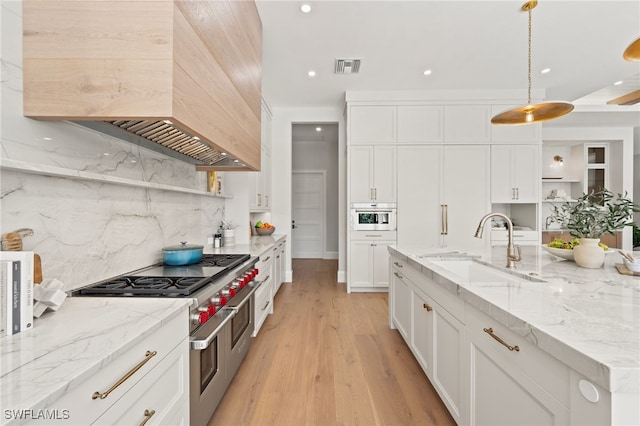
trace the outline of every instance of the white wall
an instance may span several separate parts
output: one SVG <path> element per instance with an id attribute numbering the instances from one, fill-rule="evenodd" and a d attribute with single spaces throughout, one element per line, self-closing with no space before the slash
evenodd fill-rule
<path id="1" fill-rule="evenodd" d="M 44 279 L 57 278 L 65 284 L 65 291 L 161 261 L 163 246 L 178 244 L 182 241 L 203 244 L 224 216 L 225 200 L 206 195 L 206 174 L 195 171 L 194 166 L 67 122 L 44 122 L 22 117 L 22 2 L 5 0 L 1 4 L 0 22 L 2 29 L 1 52 L 2 70 L 0 91 L 1 189 L 1 213 L 0 232 L 5 233 L 21 228 L 33 228 L 34 236 L 24 239 L 24 249 L 34 251 L 42 256 Z M 39 170 L 47 167 L 66 173 L 86 172 L 90 175 L 114 180 L 123 178 L 134 186 L 74 178 L 51 177 L 49 173 L 34 174 L 8 169 L 12 161 L 17 168 Z M 186 192 L 161 190 L 135 186 L 149 183 L 184 188 Z"/>
<path id="2" fill-rule="evenodd" d="M 273 223 L 287 224 L 286 233 L 291 242 L 291 199 L 292 191 L 291 187 L 292 171 L 292 123 L 338 123 L 339 129 L 338 154 L 339 187 L 338 204 L 338 282 L 345 282 L 346 230 L 346 160 L 345 123 L 343 115 L 343 105 L 332 108 L 285 108 L 279 107 L 273 108 L 272 135 L 272 158 L 278 158 L 278 162 L 274 164 L 272 178 L 272 197 L 273 201 L 272 216 Z M 289 250 L 286 262 L 287 275 L 286 280 L 291 281 L 293 272 L 291 266 L 291 254 Z"/>

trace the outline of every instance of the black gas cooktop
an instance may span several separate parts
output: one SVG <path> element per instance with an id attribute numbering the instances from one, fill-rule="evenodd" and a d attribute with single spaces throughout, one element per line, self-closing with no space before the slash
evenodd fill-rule
<path id="1" fill-rule="evenodd" d="M 162 264 L 155 265 L 102 281 L 80 289 L 72 293 L 73 296 L 154 296 L 184 297 L 192 294 L 207 284 L 215 281 L 218 276 L 236 267 L 250 258 L 249 254 L 205 254 L 200 263 L 184 266 L 166 266 Z"/>

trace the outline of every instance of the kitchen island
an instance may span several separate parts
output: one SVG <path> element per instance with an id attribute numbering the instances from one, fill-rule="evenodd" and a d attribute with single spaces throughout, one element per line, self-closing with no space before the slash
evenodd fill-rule
<path id="1" fill-rule="evenodd" d="M 128 298 L 78 298 L 67 298 L 58 311 L 46 313 L 35 320 L 33 329 L 16 335 L 1 337 L 0 388 L 1 424 L 89 424 L 98 420 L 108 423 L 144 421 L 144 409 L 155 409 L 154 421 L 171 422 L 188 419 L 188 307 L 192 300 L 184 299 Z M 127 372 L 144 359 L 149 361 L 105 398 L 92 399 L 93 392 L 105 392 Z M 163 384 L 177 386 L 174 391 L 164 395 L 148 391 Z M 136 415 L 128 418 L 118 417 L 131 412 L 131 408 L 136 409 Z M 156 351 L 155 355 L 145 357 L 145 351 Z M 149 404 L 145 408 L 135 407 L 138 403 Z M 139 395 L 150 396 L 150 402 Z"/>
<path id="2" fill-rule="evenodd" d="M 391 247 L 390 326 L 399 330 L 457 422 L 463 424 L 499 423 L 505 421 L 510 424 L 640 424 L 640 277 L 620 275 L 614 266 L 622 260 L 617 253 L 607 254 L 604 267 L 597 269 L 582 269 L 571 261 L 559 259 L 536 247 L 522 247 L 522 259 L 515 270 L 506 270 L 506 247 L 496 247 L 484 253 L 474 253 L 475 259 L 456 253 L 433 252 L 429 253 Z M 449 373 L 443 378 L 443 369 Z"/>

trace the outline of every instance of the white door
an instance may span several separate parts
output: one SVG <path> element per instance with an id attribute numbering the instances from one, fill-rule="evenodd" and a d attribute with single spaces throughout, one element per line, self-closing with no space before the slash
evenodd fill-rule
<path id="1" fill-rule="evenodd" d="M 324 216 L 325 206 L 325 180 L 324 171 L 293 171 L 292 176 L 292 258 L 324 258 L 324 236 L 325 220 Z"/>

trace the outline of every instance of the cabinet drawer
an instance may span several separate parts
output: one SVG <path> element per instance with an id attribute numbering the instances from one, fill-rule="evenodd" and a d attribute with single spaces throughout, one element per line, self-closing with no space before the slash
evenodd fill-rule
<path id="1" fill-rule="evenodd" d="M 259 271 L 257 278 L 260 281 L 268 280 L 273 274 L 273 261 L 275 258 L 275 256 L 271 250 L 269 250 L 260 256 L 260 260 L 256 263 L 256 267 Z"/>
<path id="2" fill-rule="evenodd" d="M 483 343 L 483 347 L 492 355 L 495 362 L 499 363 L 509 363 L 524 373 L 546 391 L 552 395 L 565 406 L 569 406 L 569 398 L 570 368 L 555 358 L 525 339 L 522 334 L 532 334 L 528 326 L 521 324 L 520 334 L 516 332 L 476 309 L 467 305 L 467 326 L 468 334 L 472 339 Z M 503 340 L 505 344 L 499 343 L 487 330 L 492 328 L 492 334 Z M 509 350 L 506 346 L 516 347 L 520 350 Z"/>
<path id="3" fill-rule="evenodd" d="M 184 403 L 188 398 L 187 384 L 188 380 L 189 347 L 186 339 L 145 376 L 128 392 L 121 398 L 103 415 L 93 424 L 100 425 L 141 424 L 145 419 L 145 410 L 148 416 L 153 412 L 146 425 L 166 424 L 167 418 L 174 415 L 174 408 L 180 406 L 187 408 Z"/>
<path id="4" fill-rule="evenodd" d="M 254 323 L 254 329 L 253 336 L 255 337 L 258 333 L 267 316 L 273 312 L 273 285 L 274 281 L 271 277 L 268 281 L 262 284 L 255 294 L 254 315 L 255 320 Z"/>
<path id="5" fill-rule="evenodd" d="M 515 244 L 530 245 L 538 245 L 540 242 L 540 234 L 536 231 L 523 231 L 513 230 L 513 240 Z M 492 245 L 506 245 L 508 242 L 508 231 L 504 230 L 491 230 L 491 241 Z"/>
<path id="6" fill-rule="evenodd" d="M 71 417 L 67 420 L 57 420 L 56 423 L 65 424 L 91 424 L 111 407 L 141 380 L 144 376 L 161 363 L 176 346 L 183 345 L 188 351 L 188 346 L 185 339 L 188 335 L 188 312 L 186 311 L 175 317 L 154 333 L 144 338 L 123 354 L 116 357 L 106 357 L 102 362 L 101 369 L 51 405 L 47 408 L 63 410 L 69 410 Z M 103 399 L 99 398 L 91 399 L 94 392 L 104 393 L 144 360 L 147 351 L 155 351 L 156 355 L 148 358 L 147 362 Z"/>
<path id="7" fill-rule="evenodd" d="M 396 231 L 351 231 L 350 235 L 352 240 L 388 240 L 393 241 L 388 244 L 395 244 L 396 240 Z"/>

